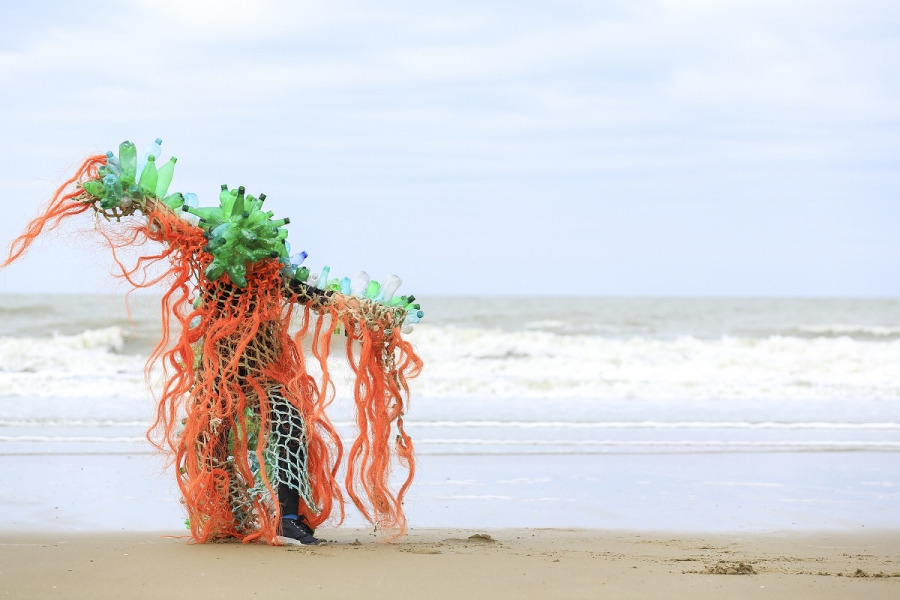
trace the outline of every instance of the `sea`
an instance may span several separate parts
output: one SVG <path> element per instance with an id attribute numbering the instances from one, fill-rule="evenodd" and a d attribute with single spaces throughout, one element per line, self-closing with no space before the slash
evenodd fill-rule
<path id="1" fill-rule="evenodd" d="M 900 299 L 756 298 L 462 297 L 420 297 L 425 317 L 408 336 L 425 362 L 424 372 L 411 384 L 411 403 L 405 422 L 419 457 L 416 481 L 405 503 L 411 527 L 567 527 L 696 531 L 769 531 L 900 527 Z M 146 442 L 160 374 L 143 370 L 149 353 L 160 337 L 159 297 L 143 295 L 0 295 L 0 502 L 0 530 L 179 530 L 184 520 L 170 465 Z M 331 367 L 338 385 L 332 418 L 345 438 L 354 437 L 349 369 L 336 351 Z M 346 524 L 364 527 L 360 516 L 349 510 Z"/>

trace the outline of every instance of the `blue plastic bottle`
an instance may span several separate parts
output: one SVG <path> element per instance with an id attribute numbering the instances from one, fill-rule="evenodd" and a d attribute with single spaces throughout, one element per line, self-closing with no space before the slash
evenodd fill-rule
<path id="1" fill-rule="evenodd" d="M 121 171 L 121 166 L 118 159 L 112 151 L 108 151 L 106 154 L 107 158 L 107 165 L 117 176 Z"/>
<path id="2" fill-rule="evenodd" d="M 330 271 L 330 267 L 324 266 L 317 280 L 316 285 L 317 289 L 326 289 L 328 282 L 328 276 Z"/>
<path id="3" fill-rule="evenodd" d="M 424 312 L 420 310 L 413 310 L 408 311 L 405 319 L 403 324 L 414 324 L 419 322 L 424 316 Z"/>

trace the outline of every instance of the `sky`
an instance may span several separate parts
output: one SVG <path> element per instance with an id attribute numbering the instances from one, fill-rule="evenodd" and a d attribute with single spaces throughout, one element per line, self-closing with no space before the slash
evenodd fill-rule
<path id="1" fill-rule="evenodd" d="M 289 240 L 315 270 L 326 264 L 337 277 L 365 270 L 377 280 L 395 272 L 405 281 L 400 293 L 489 295 L 830 296 L 900 296 L 900 68 L 900 3 L 886 1 L 724 0 L 497 2 L 363 2 L 126 0 L 73 2 L 34 0 L 0 4 L 0 156 L 0 182 L 6 195 L 0 237 L 7 244 L 86 154 L 114 149 L 126 138 L 141 146 L 162 137 L 164 157 L 179 157 L 172 190 L 198 193 L 202 205 L 213 204 L 221 183 L 266 193 L 268 208 L 291 219 Z M 107 292 L 123 289 L 111 281 L 109 255 L 86 234 L 91 219 L 83 218 L 40 244 L 23 260 L 0 273 L 0 293 Z"/>

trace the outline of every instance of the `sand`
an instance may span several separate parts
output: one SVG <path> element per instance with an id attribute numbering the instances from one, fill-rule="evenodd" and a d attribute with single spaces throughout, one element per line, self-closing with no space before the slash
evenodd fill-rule
<path id="1" fill-rule="evenodd" d="M 195 545 L 154 533 L 0 534 L 0 598 L 251 598 L 255 597 L 388 598 L 726 598 L 733 600 L 748 598 L 900 598 L 900 530 L 861 533 L 689 534 L 549 529 L 510 529 L 473 531 L 458 529 L 415 530 L 397 543 L 378 543 L 368 530 L 341 529 L 319 532 L 332 542 L 322 547 L 271 547 L 259 544 L 219 543 Z"/>

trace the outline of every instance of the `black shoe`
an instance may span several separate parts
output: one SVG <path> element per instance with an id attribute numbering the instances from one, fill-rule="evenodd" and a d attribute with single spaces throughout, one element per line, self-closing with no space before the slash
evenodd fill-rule
<path id="1" fill-rule="evenodd" d="M 287 538 L 294 540 L 302 545 L 322 545 L 322 541 L 314 537 L 314 531 L 304 520 L 288 518 L 281 519 L 280 535 Z"/>

